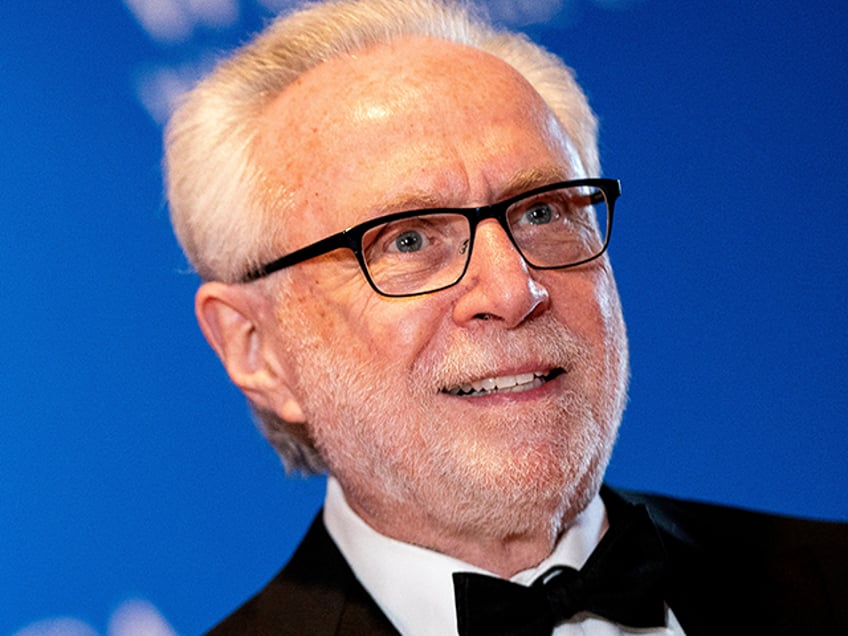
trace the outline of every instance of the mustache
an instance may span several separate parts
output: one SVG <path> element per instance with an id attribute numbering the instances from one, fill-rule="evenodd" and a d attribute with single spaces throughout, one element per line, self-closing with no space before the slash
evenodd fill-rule
<path id="1" fill-rule="evenodd" d="M 587 345 L 560 323 L 551 317 L 540 317 L 513 330 L 493 329 L 482 329 L 473 333 L 463 330 L 453 332 L 445 342 L 432 345 L 416 364 L 415 376 L 431 378 L 431 385 L 437 390 L 507 373 L 522 371 L 563 369 L 566 373 L 579 364 L 590 359 Z"/>

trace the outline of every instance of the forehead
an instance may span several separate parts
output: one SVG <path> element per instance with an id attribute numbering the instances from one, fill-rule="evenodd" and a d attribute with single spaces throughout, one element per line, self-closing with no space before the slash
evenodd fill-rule
<path id="1" fill-rule="evenodd" d="M 543 100 L 517 71 L 492 55 L 463 45 L 416 37 L 378 46 L 350 56 L 332 59 L 309 71 L 272 101 L 263 114 L 257 148 L 260 165 L 298 210 L 310 209 L 308 223 L 317 220 L 337 229 L 372 215 L 375 209 L 481 204 L 501 194 L 502 185 L 536 172 L 563 177 L 582 176 L 576 152 Z"/>

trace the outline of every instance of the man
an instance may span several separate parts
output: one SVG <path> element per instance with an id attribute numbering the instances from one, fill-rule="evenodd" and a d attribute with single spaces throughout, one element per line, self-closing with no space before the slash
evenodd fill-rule
<path id="1" fill-rule="evenodd" d="M 599 177 L 595 118 L 567 67 L 519 35 L 497 32 L 461 7 L 432 0 L 352 0 L 317 4 L 279 20 L 199 85 L 176 113 L 168 129 L 166 166 L 174 229 L 203 282 L 195 306 L 201 328 L 288 468 L 329 473 L 326 505 L 290 563 L 266 588 L 217 628 L 216 634 L 451 634 L 613 634 L 836 633 L 847 631 L 844 528 L 613 491 L 601 485 L 624 407 L 628 372 L 625 327 L 606 248 L 619 183 Z"/>

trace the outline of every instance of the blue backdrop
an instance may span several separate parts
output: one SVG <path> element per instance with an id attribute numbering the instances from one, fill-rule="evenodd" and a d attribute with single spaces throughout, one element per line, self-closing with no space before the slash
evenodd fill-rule
<path id="1" fill-rule="evenodd" d="M 322 480 L 287 479 L 195 325 L 191 304 L 196 285 L 171 235 L 160 182 L 161 124 L 168 101 L 219 53 L 243 41 L 270 16 L 274 2 L 253 0 L 81 2 L 7 0 L 0 4 L 0 209 L 0 357 L 0 633 L 46 633 L 127 635 L 143 620 L 147 634 L 199 634 L 262 585 L 284 563 L 322 499 Z M 615 484 L 814 517 L 848 519 L 846 418 L 848 357 L 846 243 L 848 236 L 846 45 L 848 14 L 840 0 L 803 2 L 553 0 L 489 3 L 502 22 L 523 28 L 574 66 L 601 118 L 604 173 L 624 181 L 611 250 L 631 335 L 633 378 L 630 403 L 609 475 Z"/>

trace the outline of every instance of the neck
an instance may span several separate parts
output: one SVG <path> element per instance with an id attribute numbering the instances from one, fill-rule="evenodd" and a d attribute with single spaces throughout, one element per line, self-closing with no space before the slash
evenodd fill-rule
<path id="1" fill-rule="evenodd" d="M 571 513 L 564 514 L 560 511 L 535 510 L 532 519 L 529 515 L 520 529 L 494 531 L 492 527 L 486 526 L 469 528 L 460 524 L 450 524 L 426 517 L 419 510 L 395 506 L 386 515 L 362 505 L 355 499 L 345 497 L 346 503 L 357 516 L 375 531 L 387 537 L 441 553 L 483 569 L 504 578 L 510 578 L 517 573 L 537 565 L 552 553 L 560 536 L 574 521 L 585 505 L 581 506 Z"/>
<path id="2" fill-rule="evenodd" d="M 434 536 L 430 545 L 422 546 L 451 556 L 467 563 L 481 568 L 505 579 L 509 579 L 519 572 L 534 567 L 550 555 L 554 548 L 558 536 L 549 537 L 547 532 L 539 532 L 507 537 L 474 537 L 471 541 L 460 537 L 452 537 Z"/>

